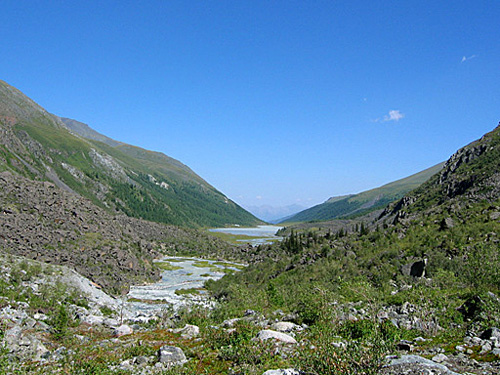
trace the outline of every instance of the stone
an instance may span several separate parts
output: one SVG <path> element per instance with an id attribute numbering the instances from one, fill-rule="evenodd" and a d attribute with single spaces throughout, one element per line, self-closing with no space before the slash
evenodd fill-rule
<path id="1" fill-rule="evenodd" d="M 272 370 L 268 370 L 261 375 L 300 375 L 301 373 L 301 372 L 295 369 L 290 368 L 288 369 L 282 369 Z"/>
<path id="2" fill-rule="evenodd" d="M 102 323 L 104 325 L 110 327 L 116 327 L 120 326 L 120 322 L 118 320 L 110 318 L 105 318 Z"/>
<path id="3" fill-rule="evenodd" d="M 399 358 L 391 360 L 390 364 L 386 367 L 410 368 L 413 372 L 404 372 L 410 374 L 427 373 L 447 375 L 461 375 L 457 373 L 449 370 L 446 366 L 416 355 L 404 355 Z M 395 372 L 385 371 L 382 373 L 393 373 Z"/>
<path id="4" fill-rule="evenodd" d="M 448 358 L 445 354 L 441 353 L 436 355 L 431 359 L 435 362 L 440 363 L 444 362 L 448 360 Z"/>
<path id="5" fill-rule="evenodd" d="M 294 330 L 300 330 L 303 328 L 292 322 L 277 322 L 271 325 L 271 329 L 281 332 L 290 332 Z"/>
<path id="6" fill-rule="evenodd" d="M 238 318 L 234 318 L 232 319 L 228 319 L 224 321 L 223 321 L 222 325 L 223 327 L 227 327 L 229 328 L 235 326 L 233 325 L 241 319 Z"/>
<path id="7" fill-rule="evenodd" d="M 406 340 L 402 340 L 396 345 L 398 350 L 405 351 L 411 351 L 413 350 L 413 346 L 411 342 Z"/>
<path id="8" fill-rule="evenodd" d="M 482 345 L 483 340 L 481 338 L 477 337 L 472 337 L 470 341 L 471 342 L 473 346 L 477 346 Z"/>
<path id="9" fill-rule="evenodd" d="M 126 335 L 132 334 L 133 333 L 133 329 L 128 325 L 124 324 L 120 326 L 115 328 L 114 331 L 114 336 L 116 337 L 120 337 Z"/>
<path id="10" fill-rule="evenodd" d="M 186 324 L 183 328 L 173 330 L 174 333 L 181 333 L 181 336 L 185 338 L 193 338 L 198 336 L 200 332 L 199 326 Z"/>
<path id="11" fill-rule="evenodd" d="M 452 218 L 448 217 L 446 218 L 445 218 L 441 221 L 440 228 L 441 230 L 445 230 L 453 228 L 455 225 L 454 221 Z"/>
<path id="12" fill-rule="evenodd" d="M 422 259 L 422 260 L 410 263 L 407 264 L 402 266 L 401 269 L 402 274 L 406 276 L 410 276 L 418 278 L 423 277 L 425 276 L 425 272 L 427 261 L 427 259 Z"/>
<path id="13" fill-rule="evenodd" d="M 105 318 L 90 314 L 89 315 L 83 316 L 79 318 L 83 321 L 82 322 L 92 325 L 102 324 Z"/>
<path id="14" fill-rule="evenodd" d="M 289 335 L 284 333 L 271 330 L 263 330 L 258 333 L 257 338 L 263 341 L 266 340 L 270 339 L 274 339 L 283 343 L 296 344 L 297 342 L 293 337 Z"/>
<path id="15" fill-rule="evenodd" d="M 158 356 L 159 362 L 163 363 L 169 366 L 175 366 L 184 364 L 187 360 L 184 353 L 181 348 L 165 345 L 167 346 L 163 346 L 159 349 Z"/>
<path id="16" fill-rule="evenodd" d="M 148 357 L 144 356 L 139 356 L 134 358 L 134 364 L 140 365 L 144 365 L 148 363 L 149 361 Z"/>
<path id="17" fill-rule="evenodd" d="M 490 343 L 485 341 L 481 347 L 480 355 L 481 354 L 485 354 L 491 351 L 492 349 L 492 347 Z"/>

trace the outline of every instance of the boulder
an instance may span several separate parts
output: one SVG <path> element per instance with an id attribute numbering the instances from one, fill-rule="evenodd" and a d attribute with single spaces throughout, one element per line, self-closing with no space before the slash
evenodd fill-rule
<path id="1" fill-rule="evenodd" d="M 301 372 L 295 369 L 289 368 L 291 369 L 284 369 L 268 370 L 261 375 L 300 375 L 301 373 Z"/>
<path id="2" fill-rule="evenodd" d="M 438 354 L 433 357 L 432 356 L 432 361 L 439 363 L 440 363 L 444 362 L 448 360 L 448 358 L 445 354 L 441 353 L 439 354 Z"/>
<path id="3" fill-rule="evenodd" d="M 401 267 L 401 271 L 403 275 L 407 276 L 418 277 L 423 277 L 425 276 L 425 272 L 427 261 L 428 260 L 424 258 L 422 260 L 406 264 Z"/>
<path id="4" fill-rule="evenodd" d="M 452 375 L 461 375 L 450 370 L 445 366 L 428 359 L 415 355 L 405 355 L 398 358 L 392 359 L 390 363 L 382 369 L 381 373 L 384 374 L 404 375 L 417 374 Z"/>
<path id="5" fill-rule="evenodd" d="M 181 333 L 181 336 L 185 338 L 193 338 L 199 335 L 200 330 L 198 326 L 186 324 L 185 327 L 173 330 L 174 333 Z"/>
<path id="6" fill-rule="evenodd" d="M 120 337 L 126 335 L 132 334 L 133 332 L 133 330 L 129 325 L 123 324 L 114 329 L 114 336 L 116 337 Z"/>
<path id="7" fill-rule="evenodd" d="M 284 343 L 295 344 L 298 342 L 290 335 L 284 333 L 271 330 L 263 330 L 258 333 L 257 338 L 260 340 L 265 341 L 263 340 L 273 339 Z"/>
<path id="8" fill-rule="evenodd" d="M 159 349 L 158 356 L 159 362 L 165 364 L 169 366 L 176 366 L 184 364 L 187 360 L 184 353 L 181 348 L 165 345 L 167 346 L 163 346 Z"/>
<path id="9" fill-rule="evenodd" d="M 290 322 L 277 322 L 273 324 L 272 323 L 271 327 L 273 330 L 281 332 L 290 332 L 294 330 L 300 330 L 303 328 L 302 327 L 294 323 Z"/>

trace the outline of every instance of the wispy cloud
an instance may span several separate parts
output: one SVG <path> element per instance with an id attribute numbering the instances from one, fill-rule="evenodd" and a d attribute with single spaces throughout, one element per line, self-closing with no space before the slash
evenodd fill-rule
<path id="1" fill-rule="evenodd" d="M 405 115 L 398 110 L 390 110 L 388 115 L 384 116 L 383 121 L 385 122 L 390 121 L 394 121 L 398 122 L 401 119 L 405 117 Z"/>
<path id="2" fill-rule="evenodd" d="M 389 113 L 382 118 L 377 118 L 371 121 L 374 122 L 384 122 L 393 121 L 397 122 L 406 116 L 399 110 L 390 110 Z"/>
<path id="3" fill-rule="evenodd" d="M 473 59 L 477 57 L 477 55 L 473 54 L 475 55 L 468 56 L 470 57 L 463 56 L 461 60 L 461 63 L 463 63 L 469 60 Z"/>

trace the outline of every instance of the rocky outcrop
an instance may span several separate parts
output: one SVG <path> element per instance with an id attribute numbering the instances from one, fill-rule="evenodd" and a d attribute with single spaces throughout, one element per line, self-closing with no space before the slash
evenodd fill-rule
<path id="1" fill-rule="evenodd" d="M 462 148 L 450 157 L 438 174 L 434 175 L 431 179 L 414 191 L 408 194 L 397 202 L 387 207 L 380 216 L 381 220 L 393 219 L 395 223 L 400 223 L 415 216 L 415 212 L 434 209 L 444 203 L 454 202 L 464 199 L 469 202 L 488 201 L 495 201 L 500 195 L 500 172 L 497 161 L 500 157 L 500 124 L 494 130 L 486 134 L 480 139 Z M 453 219 L 447 218 L 441 224 L 441 229 L 445 230 L 454 227 Z"/>
<path id="2" fill-rule="evenodd" d="M 146 223 L 122 216 L 114 217 L 97 207 L 88 200 L 57 188 L 54 184 L 47 182 L 34 182 L 8 172 L 1 172 L 0 177 L 0 249 L 19 255 L 45 262 L 70 266 L 104 287 L 116 291 L 126 287 L 132 282 L 139 282 L 156 278 L 160 275 L 152 266 L 152 260 L 157 254 L 158 244 L 149 240 L 155 234 L 159 239 L 168 237 L 168 228 L 158 224 Z"/>

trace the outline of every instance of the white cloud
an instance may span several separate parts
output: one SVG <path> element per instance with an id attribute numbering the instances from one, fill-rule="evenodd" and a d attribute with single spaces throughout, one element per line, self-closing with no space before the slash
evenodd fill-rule
<path id="1" fill-rule="evenodd" d="M 262 198 L 263 197 L 259 195 L 255 197 L 257 198 L 255 199 L 261 200 Z"/>
<path id="2" fill-rule="evenodd" d="M 462 57 L 461 62 L 462 63 L 463 63 L 469 60 L 473 59 L 477 57 L 477 55 L 472 55 L 468 57 L 464 56 Z"/>
<path id="3" fill-rule="evenodd" d="M 405 117 L 405 114 L 401 113 L 401 111 L 399 110 L 390 110 L 389 113 L 382 118 L 371 119 L 370 121 L 375 123 L 382 122 L 394 121 L 397 122 L 401 119 Z"/>
<path id="4" fill-rule="evenodd" d="M 398 110 L 390 110 L 388 115 L 385 115 L 383 119 L 384 122 L 390 121 L 394 121 L 398 122 L 401 119 L 405 117 L 405 115 Z"/>

